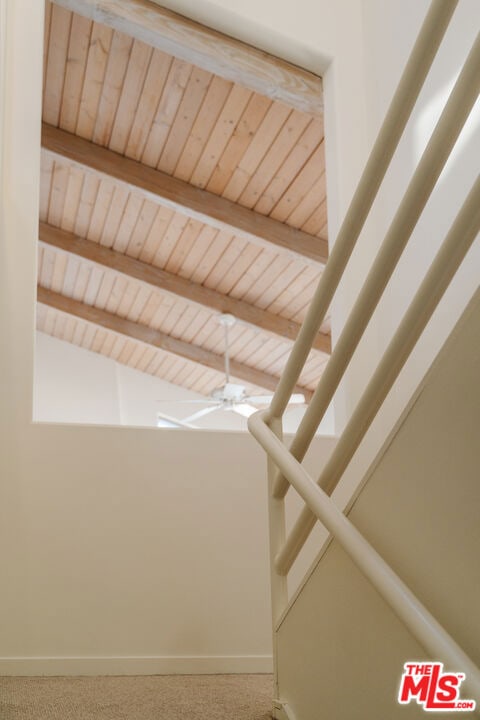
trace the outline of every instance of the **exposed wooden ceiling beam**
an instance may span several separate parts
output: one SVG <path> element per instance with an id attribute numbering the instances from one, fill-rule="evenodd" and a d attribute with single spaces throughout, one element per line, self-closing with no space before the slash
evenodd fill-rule
<path id="1" fill-rule="evenodd" d="M 39 285 L 37 289 L 37 301 L 47 306 L 141 342 L 152 346 L 223 373 L 224 369 L 224 356 L 170 336 L 159 331 L 99 309 L 45 288 Z M 230 369 L 232 376 L 243 381 L 269 390 L 274 391 L 278 382 L 278 378 L 231 359 L 230 364 Z M 297 387 L 296 391 L 304 394 L 307 401 L 311 398 L 312 392 L 302 387 Z"/>
<path id="2" fill-rule="evenodd" d="M 82 238 L 56 227 L 41 222 L 39 226 L 39 239 L 45 244 L 73 254 L 156 287 L 163 291 L 182 297 L 189 301 L 222 313 L 230 313 L 240 320 L 269 332 L 294 340 L 297 336 L 300 328 L 299 324 L 213 290 L 184 278 Z M 319 333 L 312 347 L 325 353 L 330 353 L 331 349 L 330 335 Z"/>
<path id="3" fill-rule="evenodd" d="M 146 0 L 54 0 L 59 5 L 131 36 L 163 51 L 234 82 L 239 83 L 263 95 L 283 102 L 300 110 L 319 115 L 323 110 L 322 79 L 314 74 L 159 6 Z"/>
<path id="4" fill-rule="evenodd" d="M 288 252 L 292 257 L 317 266 L 324 266 L 328 256 L 328 245 L 326 240 L 308 234 L 278 221 L 254 212 L 226 199 L 198 188 L 77 136 L 44 123 L 42 127 L 42 146 L 49 151 L 110 178 L 114 178 L 154 201 L 202 222 L 245 238 L 254 243 L 272 250 Z"/>

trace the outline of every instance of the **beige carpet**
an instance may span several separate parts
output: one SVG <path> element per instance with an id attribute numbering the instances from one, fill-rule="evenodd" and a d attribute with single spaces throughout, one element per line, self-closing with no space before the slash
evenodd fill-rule
<path id="1" fill-rule="evenodd" d="M 0 720 L 268 720 L 271 716 L 272 692 L 272 677 L 268 675 L 210 675 L 176 676 L 95 677 L 0 677 Z"/>

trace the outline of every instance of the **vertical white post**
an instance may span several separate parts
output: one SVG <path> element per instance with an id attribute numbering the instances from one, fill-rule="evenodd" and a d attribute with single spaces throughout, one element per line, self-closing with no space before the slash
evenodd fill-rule
<path id="1" fill-rule="evenodd" d="M 270 566 L 271 589 L 273 648 L 274 682 L 274 698 L 279 700 L 276 640 L 276 626 L 279 619 L 286 606 L 288 598 L 287 579 L 285 575 L 279 575 L 275 568 L 275 557 L 283 546 L 286 537 L 285 516 L 285 503 L 283 498 L 279 499 L 273 496 L 273 486 L 277 471 L 277 467 L 268 456 L 268 494 L 269 528 Z M 269 424 L 272 431 L 282 441 L 282 418 L 272 418 Z"/>

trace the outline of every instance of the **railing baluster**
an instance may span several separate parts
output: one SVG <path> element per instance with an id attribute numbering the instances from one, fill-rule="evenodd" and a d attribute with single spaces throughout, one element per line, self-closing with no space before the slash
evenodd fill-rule
<path id="1" fill-rule="evenodd" d="M 334 246 L 304 322 L 268 411 L 249 417 L 249 429 L 268 454 L 269 508 L 272 599 L 274 628 L 287 603 L 286 575 L 317 519 L 321 520 L 431 656 L 466 671 L 468 685 L 480 700 L 480 671 L 377 553 L 328 496 L 335 488 L 472 243 L 480 230 L 480 177 L 473 186 L 359 402 L 316 485 L 300 464 L 327 408 L 437 181 L 480 91 L 480 34 L 473 46 L 399 207 L 289 450 L 283 445 L 281 418 L 343 273 L 456 6 L 458 0 L 433 0 Z M 290 482 L 307 503 L 286 542 L 284 497 Z"/>
<path id="2" fill-rule="evenodd" d="M 459 0 L 433 0 L 403 73 L 347 213 L 338 234 L 326 266 L 275 393 L 269 411 L 269 417 L 280 417 L 284 412 L 309 353 L 314 339 L 318 332 L 372 205 L 425 80 Z"/>
<path id="3" fill-rule="evenodd" d="M 480 230 L 480 178 L 478 178 L 456 218 L 425 278 L 419 288 L 369 384 L 363 394 L 320 477 L 318 483 L 326 493 L 331 493 L 335 488 L 402 368 L 459 266 Z M 278 572 L 287 573 L 313 528 L 316 519 L 309 508 L 305 507 L 301 512 L 282 550 L 277 557 L 275 563 Z"/>
<path id="4" fill-rule="evenodd" d="M 349 317 L 333 351 L 330 359 L 290 447 L 290 451 L 296 459 L 302 460 L 308 448 L 369 321 L 423 210 L 474 104 L 480 92 L 480 35 L 478 35 L 410 183 Z M 289 485 L 279 474 L 275 483 L 275 496 L 284 496 Z"/>

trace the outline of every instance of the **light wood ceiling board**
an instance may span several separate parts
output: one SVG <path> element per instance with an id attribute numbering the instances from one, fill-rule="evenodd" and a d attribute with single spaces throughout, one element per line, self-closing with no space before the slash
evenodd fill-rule
<path id="1" fill-rule="evenodd" d="M 247 149 L 235 168 L 221 196 L 236 202 L 255 173 L 259 165 L 292 112 L 290 108 L 274 102 L 270 107 L 254 136 Z"/>
<path id="2" fill-rule="evenodd" d="M 111 350 L 110 357 L 116 361 L 118 361 L 119 356 L 128 341 L 128 337 L 117 335 L 119 334 L 112 333 L 115 337 L 115 342 L 114 342 Z"/>
<path id="3" fill-rule="evenodd" d="M 327 202 L 325 198 L 318 207 L 316 207 L 313 213 L 303 225 L 301 229 L 310 234 L 322 237 L 327 237 L 327 232 L 325 228 L 327 223 Z"/>
<path id="4" fill-rule="evenodd" d="M 149 131 L 145 146 L 141 158 L 142 162 L 152 168 L 156 168 L 173 124 L 179 107 L 185 94 L 193 68 L 192 65 L 181 60 L 174 58 L 170 67 L 157 108 L 155 116 Z"/>
<path id="5" fill-rule="evenodd" d="M 67 255 L 67 264 L 64 276 L 63 286 L 60 291 L 68 296 L 73 296 L 75 286 L 82 261 L 80 258 L 71 255 Z"/>
<path id="6" fill-rule="evenodd" d="M 53 169 L 55 161 L 53 156 L 42 153 L 41 157 L 40 178 L 39 210 L 39 216 L 41 221 L 46 221 L 48 218 L 50 195 Z"/>
<path id="7" fill-rule="evenodd" d="M 307 127 L 302 135 L 261 195 L 254 208 L 256 211 L 266 215 L 270 214 L 289 186 L 298 175 L 309 160 L 314 152 L 318 150 L 321 143 L 323 147 L 323 125 L 319 119 L 315 118 Z"/>
<path id="8" fill-rule="evenodd" d="M 243 252 L 248 249 L 250 253 L 252 249 L 249 244 L 245 239 L 237 237 L 233 237 L 226 247 L 224 251 L 203 282 L 205 286 L 211 289 L 216 289 L 230 269 L 236 265 Z"/>
<path id="9" fill-rule="evenodd" d="M 183 339 L 188 342 L 194 342 L 195 338 L 200 334 L 205 326 L 211 319 L 211 313 L 208 309 L 200 308 L 198 314 L 195 319 L 184 331 L 183 335 Z"/>
<path id="10" fill-rule="evenodd" d="M 301 263 L 289 262 L 288 258 L 278 255 L 263 274 L 262 279 L 245 294 L 243 299 L 263 309 L 267 307 L 299 274 L 304 269 L 305 265 Z"/>
<path id="11" fill-rule="evenodd" d="M 43 80 L 42 85 L 43 91 L 43 95 L 45 94 L 47 67 L 48 54 L 50 34 L 50 30 L 52 10 L 52 3 L 46 0 L 45 5 L 44 28 L 43 62 Z"/>
<path id="12" fill-rule="evenodd" d="M 116 274 L 111 291 L 106 301 L 104 309 L 108 312 L 116 314 L 118 313 L 118 308 L 128 285 L 128 277 Z"/>
<path id="13" fill-rule="evenodd" d="M 267 285 L 265 291 L 256 299 L 255 306 L 265 310 L 275 301 L 275 299 L 293 284 L 305 269 L 305 264 L 297 262 L 290 262 L 288 266 L 274 279 Z"/>
<path id="14" fill-rule="evenodd" d="M 215 286 L 216 291 L 226 295 L 230 295 L 232 290 L 240 279 L 247 273 L 250 268 L 256 264 L 259 256 L 262 252 L 262 249 L 247 243 L 240 254 L 238 258 Z"/>
<path id="15" fill-rule="evenodd" d="M 173 306 L 179 302 L 171 295 L 160 294 L 161 302 L 158 306 L 148 326 L 156 330 L 161 330 L 164 320 L 168 315 Z"/>
<path id="16" fill-rule="evenodd" d="M 158 213 L 159 209 L 157 205 L 149 201 L 145 200 L 142 205 L 142 207 L 125 252 L 127 256 L 137 259 L 143 251 L 146 240 L 149 236 Z"/>
<path id="17" fill-rule="evenodd" d="M 108 146 L 112 135 L 121 97 L 125 86 L 127 69 L 130 68 L 133 39 L 121 33 L 114 32 L 108 57 L 104 80 L 95 124 L 92 139 L 97 144 Z M 68 130 L 61 121 L 60 128 Z"/>
<path id="18" fill-rule="evenodd" d="M 224 360 L 223 355 L 208 351 L 203 348 L 189 344 L 160 332 L 98 309 L 38 286 L 37 291 L 38 302 L 63 312 L 83 319 L 95 326 L 100 326 L 126 336 L 140 342 L 157 347 L 184 358 L 222 372 Z M 256 369 L 240 363 L 232 358 L 231 365 L 232 376 L 254 383 L 266 389 L 275 389 L 278 379 L 261 372 Z M 131 353 L 128 347 L 118 358 L 124 358 Z"/>
<path id="19" fill-rule="evenodd" d="M 259 333 L 254 336 L 246 339 L 242 338 L 240 346 L 236 346 L 236 356 L 239 362 L 246 362 L 248 358 L 255 353 L 260 351 L 270 339 L 269 336 Z"/>
<path id="20" fill-rule="evenodd" d="M 63 89 L 62 99 L 58 121 L 59 126 L 70 132 L 75 132 L 77 124 L 80 104 L 92 31 L 92 23 L 89 19 L 73 14 L 71 22 L 71 30 L 69 40 Z M 47 94 L 44 99 L 44 108 L 47 115 L 43 118 L 48 122 L 49 106 L 49 98 Z"/>
<path id="21" fill-rule="evenodd" d="M 169 223 L 153 258 L 152 263 L 156 268 L 164 269 L 168 262 L 172 253 L 183 234 L 189 222 L 189 218 L 181 213 L 175 212 Z"/>
<path id="22" fill-rule="evenodd" d="M 239 204 L 253 209 L 269 184 L 299 140 L 301 136 L 312 120 L 311 116 L 293 110 L 286 121 L 242 193 L 238 199 Z"/>
<path id="23" fill-rule="evenodd" d="M 67 342 L 72 343 L 76 327 L 76 319 L 72 317 L 68 317 L 64 333 L 64 340 Z"/>
<path id="24" fill-rule="evenodd" d="M 323 145 L 316 149 L 300 172 L 289 186 L 279 201 L 268 216 L 283 222 L 287 222 L 291 212 L 295 209 L 308 193 L 314 184 L 324 172 L 323 167 L 324 158 Z M 319 197 L 319 202 L 323 201 L 323 197 Z"/>
<path id="25" fill-rule="evenodd" d="M 157 353 L 155 349 L 150 347 L 151 348 L 146 348 L 140 360 L 137 362 L 136 369 L 141 372 L 145 372 L 148 367 L 153 360 Z"/>
<path id="26" fill-rule="evenodd" d="M 159 206 L 157 209 L 157 213 L 138 257 L 141 261 L 149 264 L 153 264 L 154 258 L 157 252 L 163 237 L 170 223 L 174 213 L 173 210 Z"/>
<path id="27" fill-rule="evenodd" d="M 174 173 L 183 149 L 192 130 L 193 125 L 203 103 L 210 84 L 212 80 L 212 74 L 194 66 L 177 111 L 174 121 L 162 150 L 156 168 L 170 175 Z"/>
<path id="28" fill-rule="evenodd" d="M 233 237 L 230 233 L 217 230 L 215 235 L 211 243 L 209 243 L 203 256 L 199 259 L 196 266 L 188 279 L 199 284 L 203 284 L 211 271 L 225 251 Z"/>
<path id="29" fill-rule="evenodd" d="M 116 277 L 114 273 L 106 271 L 103 276 L 101 283 L 99 287 L 97 295 L 94 302 L 95 306 L 101 309 L 105 309 L 107 302 L 111 295 L 115 283 Z"/>
<path id="30" fill-rule="evenodd" d="M 125 253 L 137 223 L 145 200 L 140 194 L 131 192 L 128 196 L 125 206 L 123 210 L 122 217 L 113 242 L 112 249 L 120 253 Z"/>
<path id="31" fill-rule="evenodd" d="M 155 315 L 161 305 L 162 301 L 162 295 L 158 292 L 154 291 L 156 292 L 152 292 L 139 317 L 138 320 L 140 323 L 148 326 L 153 327 L 152 322 Z"/>
<path id="32" fill-rule="evenodd" d="M 61 292 L 63 288 L 67 264 L 68 258 L 67 254 L 61 253 L 57 253 L 55 259 L 54 267 L 50 285 L 51 289 L 56 292 Z"/>
<path id="33" fill-rule="evenodd" d="M 266 308 L 269 312 L 286 317 L 290 311 L 291 304 L 300 296 L 304 297 L 306 301 L 311 300 L 314 290 L 321 274 L 313 268 L 309 267 L 304 269 L 277 297 Z"/>
<path id="34" fill-rule="evenodd" d="M 76 323 L 72 339 L 72 343 L 80 348 L 82 340 L 87 327 L 87 323 L 82 322 L 75 317 Z"/>
<path id="35" fill-rule="evenodd" d="M 198 221 L 190 219 L 176 245 L 172 251 L 165 266 L 165 270 L 172 273 L 177 274 L 180 268 L 198 241 L 201 232 L 206 226 Z"/>
<path id="36" fill-rule="evenodd" d="M 120 353 L 118 357 L 118 362 L 125 365 L 128 365 L 129 360 L 136 347 L 136 343 L 131 339 L 127 339 L 127 340 Z"/>
<path id="37" fill-rule="evenodd" d="M 85 177 L 83 171 L 78 166 L 70 166 L 69 176 L 65 196 L 63 211 L 63 216 L 60 225 L 62 229 L 72 232 L 74 230 L 82 194 L 84 181 Z M 45 160 L 42 156 L 42 167 Z M 42 221 L 42 214 L 40 218 Z"/>
<path id="38" fill-rule="evenodd" d="M 50 289 L 54 270 L 54 268 L 56 258 L 56 254 L 52 248 L 45 248 L 44 250 L 41 268 L 40 269 L 40 282 L 46 287 Z"/>
<path id="39" fill-rule="evenodd" d="M 203 103 L 198 113 L 190 134 L 175 168 L 174 174 L 177 178 L 188 182 L 194 172 L 200 157 L 232 88 L 232 83 L 214 75 L 210 84 Z"/>
<path id="40" fill-rule="evenodd" d="M 212 331 L 197 344 L 199 344 L 206 349 L 214 351 L 220 355 L 224 355 L 225 349 L 225 334 L 224 329 L 220 324 L 217 317 L 212 315 L 212 316 L 208 324 Z M 234 343 L 238 335 L 242 334 L 243 330 L 242 326 L 237 323 L 229 330 L 229 340 Z M 236 359 L 236 356 L 232 353 L 230 353 L 230 357 Z"/>
<path id="41" fill-rule="evenodd" d="M 49 249 L 54 248 L 77 256 L 101 266 L 105 269 L 121 273 L 131 279 L 135 279 L 186 300 L 220 313 L 231 313 L 238 319 L 267 331 L 293 339 L 298 335 L 299 327 L 277 316 L 266 313 L 241 301 L 234 299 L 170 273 L 158 269 L 93 242 L 83 239 L 54 227 L 40 223 L 39 230 L 39 238 Z M 314 346 L 328 352 L 330 338 L 320 335 Z M 110 287 L 112 293 L 114 285 L 112 279 Z M 125 285 L 122 289 L 122 295 L 127 291 Z M 100 285 L 97 289 L 97 297 L 100 290 Z"/>
<path id="42" fill-rule="evenodd" d="M 84 179 L 74 227 L 74 232 L 79 235 L 84 237 L 88 237 L 89 228 L 100 184 L 101 177 L 91 173 L 86 173 Z"/>
<path id="43" fill-rule="evenodd" d="M 258 329 L 255 329 L 250 326 L 243 326 L 243 327 L 236 337 L 232 338 L 230 341 L 231 352 L 237 356 L 243 349 L 247 344 L 256 338 L 261 338 L 265 339 L 265 334 L 258 331 Z"/>
<path id="44" fill-rule="evenodd" d="M 194 383 L 199 381 L 200 377 L 205 374 L 201 367 L 197 366 L 197 367 L 193 369 L 188 367 L 181 369 L 172 380 L 173 383 L 179 385 L 186 387 L 190 386 L 191 387 Z"/>
<path id="45" fill-rule="evenodd" d="M 103 329 L 98 329 L 95 333 L 90 349 L 93 353 L 94 352 L 98 354 L 100 353 L 100 349 L 103 345 L 106 339 L 107 335 L 107 331 Z M 63 316 L 64 320 L 66 320 L 66 316 Z"/>
<path id="46" fill-rule="evenodd" d="M 146 366 L 143 371 L 153 376 L 156 375 L 158 367 L 159 367 L 163 359 L 163 355 L 161 351 L 160 351 L 153 347 L 154 354 L 150 362 Z"/>
<path id="47" fill-rule="evenodd" d="M 92 267 L 84 263 L 81 263 L 78 272 L 76 279 L 72 296 L 75 300 L 82 301 L 85 296 L 86 290 L 92 270 Z"/>
<path id="48" fill-rule="evenodd" d="M 95 265 L 92 266 L 84 296 L 82 301 L 88 305 L 94 305 L 96 301 L 101 284 L 105 273 L 104 269 Z M 123 301 L 126 295 L 125 292 L 121 300 Z"/>
<path id="49" fill-rule="evenodd" d="M 294 210 L 287 217 L 285 222 L 295 227 L 301 228 L 307 221 L 323 201 L 326 197 L 326 184 L 325 173 L 323 173 L 312 185 L 308 192 L 298 204 Z"/>
<path id="50" fill-rule="evenodd" d="M 239 163 L 246 151 L 272 104 L 271 100 L 254 92 L 246 108 L 214 170 L 206 188 L 210 192 L 221 195 L 230 179 L 233 170 Z"/>
<path id="51" fill-rule="evenodd" d="M 318 114 L 323 112 L 323 96 L 321 79 L 314 74 L 268 54 L 145 0 L 55 0 L 69 9 L 120 30 L 154 47 L 192 63 L 206 70 L 243 85 L 261 94 L 286 103 L 303 111 Z"/>
<path id="52" fill-rule="evenodd" d="M 141 95 L 153 52 L 151 48 L 140 42 L 134 41 L 130 54 L 123 84 L 108 145 L 112 150 L 124 154 L 127 145 L 136 111 Z"/>
<path id="53" fill-rule="evenodd" d="M 231 232 L 263 247 L 278 247 L 294 256 L 305 258 L 305 262 L 315 262 L 323 265 L 328 255 L 327 242 L 305 234 L 270 218 L 262 216 L 203 190 L 198 189 L 108 150 L 95 145 L 81 138 L 44 124 L 42 131 L 42 145 L 54 154 L 69 158 L 73 162 L 87 167 L 103 175 L 109 176 L 134 188 L 139 193 L 147 197 L 200 221 Z"/>
<path id="54" fill-rule="evenodd" d="M 204 320 L 203 314 L 201 308 L 191 304 L 187 304 L 184 309 L 181 315 L 176 322 L 172 333 L 186 341 L 189 341 L 186 337 L 187 331 L 194 333 L 196 327 L 201 327 Z"/>
<path id="55" fill-rule="evenodd" d="M 102 93 L 110 48 L 114 32 L 109 27 L 94 23 L 92 30 L 79 108 L 75 133 L 83 138 L 90 140 L 93 136 L 97 115 Z M 46 101 L 45 106 L 49 107 Z"/>
<path id="56" fill-rule="evenodd" d="M 136 299 L 140 289 L 139 284 L 135 281 L 130 279 L 121 298 L 117 310 L 117 315 L 122 318 L 128 319 L 130 311 Z"/>
<path id="57" fill-rule="evenodd" d="M 136 369 L 138 364 L 145 353 L 147 348 L 138 343 L 135 347 L 128 361 L 128 366 L 133 369 Z"/>
<path id="58" fill-rule="evenodd" d="M 52 7 L 49 28 L 49 40 L 45 80 L 45 104 L 44 117 L 51 125 L 57 125 L 59 121 L 63 90 L 68 47 L 72 17 L 72 13 L 56 5 Z"/>
<path id="59" fill-rule="evenodd" d="M 63 213 L 66 191 L 69 175 L 69 166 L 63 163 L 55 163 L 52 170 L 52 178 L 49 203 L 48 220 L 49 224 L 60 226 L 63 217 Z"/>
<path id="60" fill-rule="evenodd" d="M 209 181 L 213 172 L 234 132 L 251 97 L 252 93 L 242 86 L 234 85 L 231 90 L 228 97 L 206 144 L 193 174 L 190 179 L 190 183 L 201 188 L 205 188 Z"/>
<path id="61" fill-rule="evenodd" d="M 151 128 L 171 69 L 173 58 L 158 50 L 154 50 L 151 59 L 149 67 L 146 75 L 142 93 L 137 106 L 125 151 L 126 155 L 136 160 L 141 161 Z"/>
<path id="62" fill-rule="evenodd" d="M 286 360 L 291 350 L 291 343 L 285 343 L 271 337 L 265 343 L 257 352 L 251 354 L 246 362 L 248 364 L 252 363 L 255 367 L 264 368 L 270 367 L 273 364 L 280 358 L 284 358 Z M 283 369 L 284 363 L 280 363 L 278 374 L 278 377 Z"/>
<path id="63" fill-rule="evenodd" d="M 231 289 L 229 295 L 235 299 L 244 300 L 247 292 L 258 282 L 262 282 L 262 276 L 267 271 L 271 264 L 277 256 L 275 253 L 262 250 L 259 255 L 255 258 L 255 262 L 249 266 Z"/>
<path id="64" fill-rule="evenodd" d="M 102 178 L 99 185 L 88 229 L 87 236 L 89 239 L 99 242 L 104 235 L 110 231 L 106 225 L 106 221 L 115 193 L 115 184 L 106 178 Z"/>

